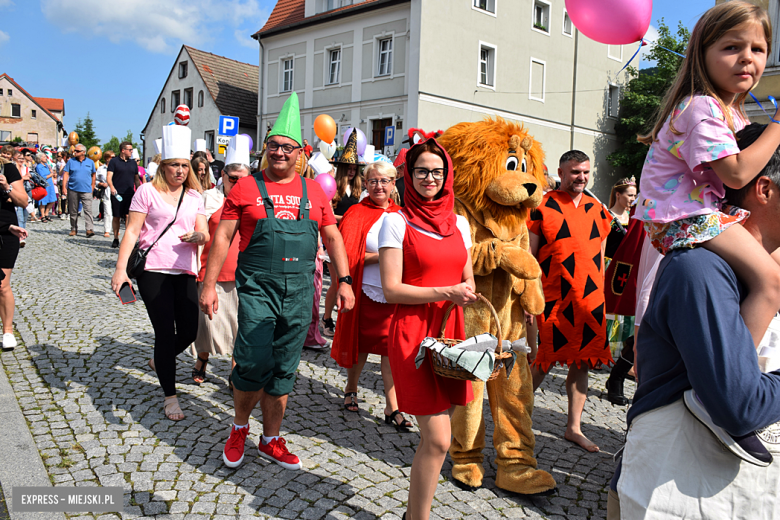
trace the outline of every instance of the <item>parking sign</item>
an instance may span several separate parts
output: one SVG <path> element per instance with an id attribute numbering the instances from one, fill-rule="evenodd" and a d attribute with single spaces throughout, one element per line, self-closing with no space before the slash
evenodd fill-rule
<path id="1" fill-rule="evenodd" d="M 385 139 L 384 146 L 394 146 L 394 142 L 395 128 L 394 126 L 387 126 L 385 129 L 385 134 L 384 132 Z"/>
<path id="2" fill-rule="evenodd" d="M 233 136 L 237 135 L 239 126 L 239 118 L 231 116 L 220 116 L 219 119 L 218 135 Z"/>

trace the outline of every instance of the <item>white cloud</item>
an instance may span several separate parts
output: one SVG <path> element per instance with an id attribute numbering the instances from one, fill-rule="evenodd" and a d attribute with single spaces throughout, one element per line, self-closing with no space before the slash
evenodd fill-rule
<path id="1" fill-rule="evenodd" d="M 53 23 L 67 32 L 76 32 L 117 43 L 125 41 L 133 41 L 148 51 L 164 53 L 181 43 L 193 45 L 199 45 L 211 40 L 224 28 L 236 28 L 246 23 L 252 27 L 243 32 L 257 31 L 268 14 L 259 8 L 258 0 L 124 0 L 120 3 L 101 0 L 42 0 L 41 5 L 44 15 Z"/>
<path id="2" fill-rule="evenodd" d="M 10 36 L 6 33 L 0 30 L 0 45 L 4 44 L 6 42 L 10 39 Z"/>
<path id="3" fill-rule="evenodd" d="M 255 49 L 259 48 L 258 46 L 258 42 L 251 37 L 245 30 L 241 29 L 237 29 L 234 31 L 234 35 L 239 44 L 246 47 Z"/>
<path id="4" fill-rule="evenodd" d="M 14 5 L 14 2 L 11 0 L 0 0 L 0 7 L 9 7 Z"/>

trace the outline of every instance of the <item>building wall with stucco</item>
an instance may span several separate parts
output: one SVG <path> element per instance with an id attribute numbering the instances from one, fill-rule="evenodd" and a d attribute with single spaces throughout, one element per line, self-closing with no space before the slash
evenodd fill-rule
<path id="1" fill-rule="evenodd" d="M 57 146 L 62 143 L 59 139 L 61 135 L 58 129 L 58 121 L 52 117 L 14 84 L 5 77 L 0 77 L 0 88 L 3 92 L 0 96 L 0 141 L 10 141 L 18 137 L 27 142 Z M 19 117 L 13 115 L 14 105 L 19 105 Z"/>

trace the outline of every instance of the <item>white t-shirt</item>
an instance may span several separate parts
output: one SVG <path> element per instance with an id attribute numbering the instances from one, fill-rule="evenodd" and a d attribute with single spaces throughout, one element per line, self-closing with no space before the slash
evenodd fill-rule
<path id="1" fill-rule="evenodd" d="M 106 165 L 102 165 L 97 169 L 96 174 L 96 183 L 107 183 L 107 167 Z"/>
<path id="2" fill-rule="evenodd" d="M 362 289 L 365 295 L 377 302 L 382 303 L 387 303 L 382 290 L 379 263 L 373 264 L 365 265 L 363 270 Z M 389 214 L 383 212 L 380 217 L 372 226 L 367 234 L 366 245 L 366 253 L 378 253 L 379 247 L 378 248 L 379 240 L 380 230 L 385 219 Z"/>
<path id="3" fill-rule="evenodd" d="M 402 210 L 401 212 L 387 214 L 383 222 L 379 235 L 379 241 L 378 248 L 383 248 L 387 247 L 391 248 L 402 249 L 407 225 L 411 226 L 416 230 L 436 240 L 442 240 L 443 236 L 427 231 L 407 222 Z M 457 214 L 457 219 L 456 224 L 462 235 L 465 248 L 469 251 L 472 245 L 470 233 L 470 227 L 466 218 Z"/>

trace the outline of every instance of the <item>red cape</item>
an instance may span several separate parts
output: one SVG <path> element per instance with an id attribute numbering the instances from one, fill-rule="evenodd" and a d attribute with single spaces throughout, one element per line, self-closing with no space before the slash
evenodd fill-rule
<path id="1" fill-rule="evenodd" d="M 342 235 L 347 253 L 349 265 L 349 273 L 353 280 L 352 288 L 355 298 L 355 304 L 352 311 L 339 315 L 337 322 L 331 350 L 331 356 L 341 367 L 350 368 L 358 361 L 359 317 L 359 308 L 363 294 L 362 289 L 362 282 L 364 263 L 366 251 L 366 241 L 368 233 L 383 213 L 398 212 L 401 208 L 390 199 L 387 208 L 383 209 L 374 205 L 367 196 L 363 201 L 351 207 L 345 214 L 339 225 L 339 229 Z"/>

